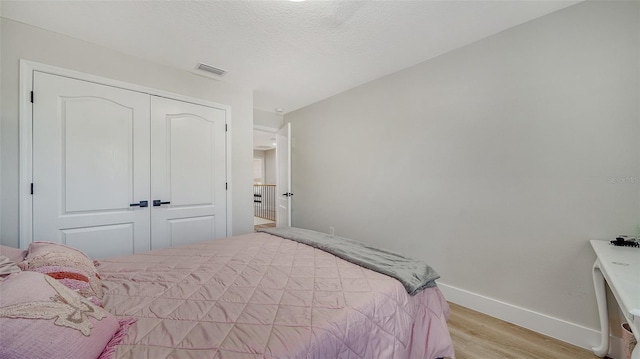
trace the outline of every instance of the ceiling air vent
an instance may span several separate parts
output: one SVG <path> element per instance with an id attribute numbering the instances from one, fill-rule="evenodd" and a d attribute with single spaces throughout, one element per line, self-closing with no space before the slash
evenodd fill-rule
<path id="1" fill-rule="evenodd" d="M 219 76 L 223 76 L 226 72 L 226 71 L 212 66 L 201 63 L 199 63 L 197 67 L 197 69 L 211 73 L 212 73 Z"/>

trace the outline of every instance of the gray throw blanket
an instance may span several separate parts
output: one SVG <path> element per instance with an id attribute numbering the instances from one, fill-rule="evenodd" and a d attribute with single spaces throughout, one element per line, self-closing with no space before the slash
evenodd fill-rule
<path id="1" fill-rule="evenodd" d="M 374 247 L 365 243 L 350 239 L 299 228 L 289 227 L 279 227 L 262 229 L 260 231 L 308 245 L 332 254 L 340 258 L 369 269 L 394 278 L 401 282 L 410 295 L 415 295 L 423 289 L 436 286 L 435 280 L 439 278 L 439 274 L 424 262 L 412 259 L 396 253 Z"/>

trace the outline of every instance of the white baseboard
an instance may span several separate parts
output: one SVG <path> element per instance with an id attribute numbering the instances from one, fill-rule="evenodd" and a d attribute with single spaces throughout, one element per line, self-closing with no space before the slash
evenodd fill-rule
<path id="1" fill-rule="evenodd" d="M 600 343 L 600 332 L 596 330 L 517 306 L 438 282 L 438 286 L 447 300 L 451 302 L 525 328 L 588 350 Z M 622 359 L 622 339 L 615 337 L 611 337 L 609 357 L 616 359 Z"/>

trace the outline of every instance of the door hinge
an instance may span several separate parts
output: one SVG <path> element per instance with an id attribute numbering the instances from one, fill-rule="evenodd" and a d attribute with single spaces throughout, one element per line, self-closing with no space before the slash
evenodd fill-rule
<path id="1" fill-rule="evenodd" d="M 34 193 L 34 185 L 32 182 L 30 185 L 30 194 L 33 195 Z"/>
<path id="2" fill-rule="evenodd" d="M 229 125 L 225 124 L 225 132 L 228 132 L 228 126 Z"/>
<path id="3" fill-rule="evenodd" d="M 33 103 L 34 103 L 34 93 L 32 90 L 30 93 L 30 102 Z"/>
<path id="4" fill-rule="evenodd" d="M 228 190 L 228 183 L 225 183 L 225 190 Z"/>

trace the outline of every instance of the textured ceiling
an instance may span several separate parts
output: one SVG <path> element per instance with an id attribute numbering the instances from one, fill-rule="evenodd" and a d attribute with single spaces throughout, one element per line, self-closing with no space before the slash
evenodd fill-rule
<path id="1" fill-rule="evenodd" d="M 486 37 L 511 27 L 574 4 L 579 1 L 308 1 L 304 2 L 268 1 L 65 1 L 47 2 L 2 0 L 2 16 L 97 44 L 152 61 L 191 71 L 201 62 L 229 71 L 220 80 L 254 90 L 254 107 L 273 112 L 276 107 L 284 108 L 286 113 Z"/>

